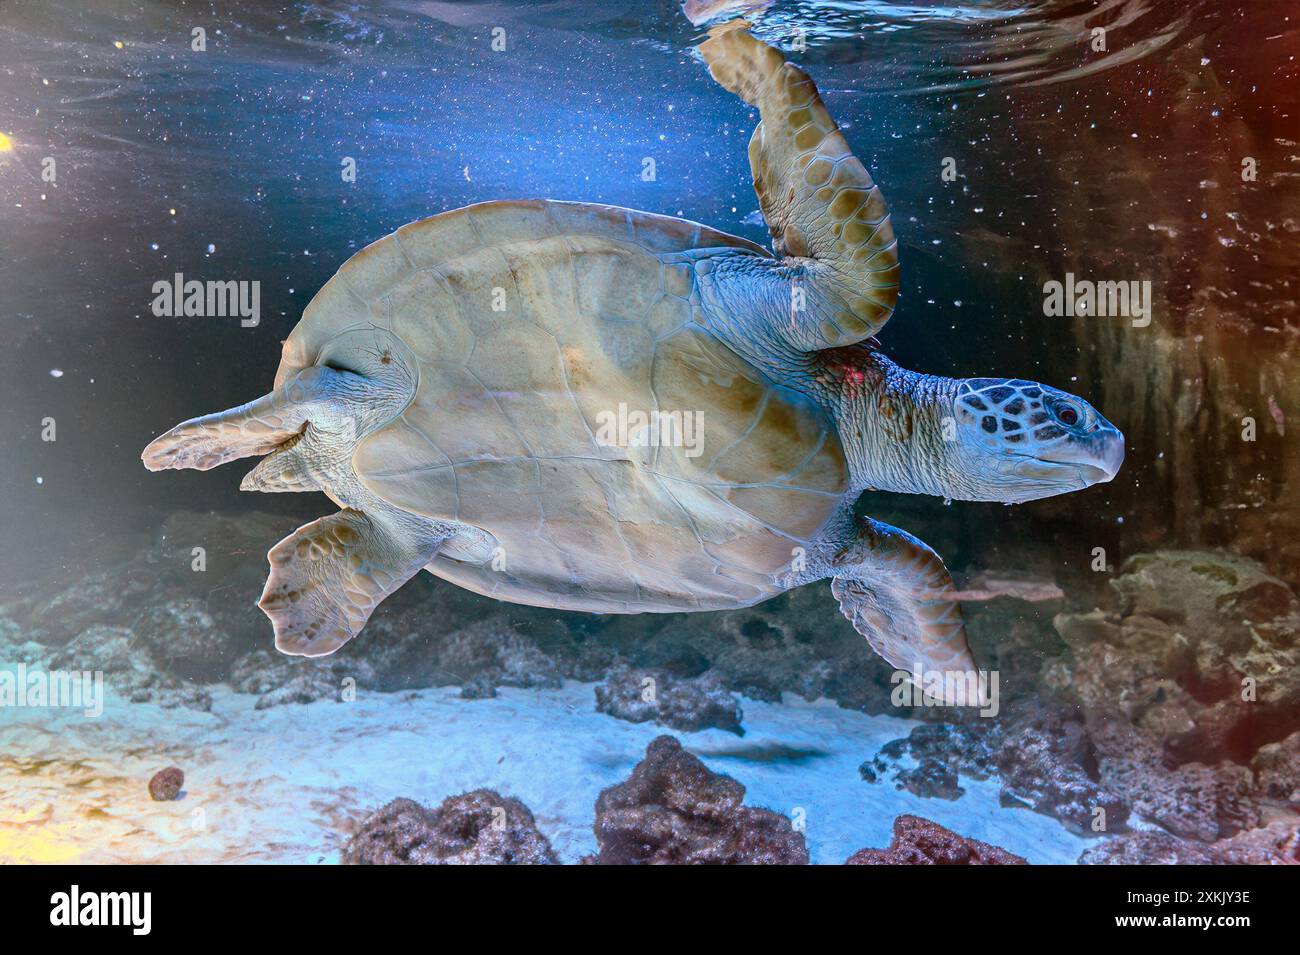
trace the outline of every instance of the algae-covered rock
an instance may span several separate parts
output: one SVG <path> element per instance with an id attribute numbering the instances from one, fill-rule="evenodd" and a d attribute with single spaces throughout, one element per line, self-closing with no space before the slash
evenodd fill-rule
<path id="1" fill-rule="evenodd" d="M 1145 616 L 1173 624 L 1183 625 L 1196 632 L 1209 632 L 1216 628 L 1229 627 L 1234 633 L 1248 622 L 1262 622 L 1300 612 L 1295 595 L 1285 583 L 1269 574 L 1254 560 L 1222 551 L 1161 550 L 1134 556 L 1124 563 L 1112 585 L 1120 600 L 1120 612 L 1123 617 Z"/>
<path id="2" fill-rule="evenodd" d="M 900 815 L 894 820 L 892 841 L 887 849 L 862 849 L 850 856 L 845 864 L 852 865 L 1027 865 L 1026 860 L 993 845 L 964 837 L 931 821 L 911 815 Z"/>
<path id="3" fill-rule="evenodd" d="M 1159 551 L 1130 558 L 1111 585 L 1119 608 L 1113 613 L 1098 611 L 1057 615 L 1054 624 L 1071 651 L 1070 658 L 1052 663 L 1052 680 L 1092 718 L 1128 721 L 1147 740 L 1161 748 L 1167 763 L 1248 761 L 1257 749 L 1300 728 L 1300 604 L 1288 586 L 1248 559 L 1218 552 Z"/>
<path id="4" fill-rule="evenodd" d="M 437 809 L 428 809 L 407 798 L 395 799 L 368 818 L 342 849 L 340 860 L 345 864 L 398 865 L 505 865 L 559 864 L 549 841 L 538 830 L 532 812 L 519 800 L 502 796 L 492 790 L 482 789 L 447 798 Z"/>
<path id="5" fill-rule="evenodd" d="M 599 852 L 583 861 L 595 864 L 808 864 L 809 856 L 803 834 L 795 830 L 788 819 L 772 811 L 743 805 L 745 788 L 733 778 L 712 772 L 673 737 L 661 736 L 652 741 L 627 781 L 603 790 L 597 800 L 594 828 Z"/>
<path id="6" fill-rule="evenodd" d="M 741 726 L 743 713 L 739 700 L 724 689 L 719 678 L 711 673 L 688 679 L 680 679 L 661 671 L 635 671 L 624 664 L 611 669 L 605 682 L 595 688 L 596 710 L 633 723 L 652 722 L 687 732 L 713 727 L 744 735 Z"/>

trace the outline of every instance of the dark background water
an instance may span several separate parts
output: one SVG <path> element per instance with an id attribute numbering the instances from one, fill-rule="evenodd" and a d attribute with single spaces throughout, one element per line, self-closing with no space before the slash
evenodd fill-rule
<path id="1" fill-rule="evenodd" d="M 262 508 L 313 518 L 334 509 L 318 495 L 240 495 L 243 463 L 211 473 L 146 473 L 137 456 L 151 437 L 190 416 L 226 408 L 268 392 L 283 340 L 317 290 L 355 250 L 411 220 L 484 199 L 543 197 L 604 202 L 681 215 L 764 242 L 745 152 L 754 114 L 712 82 L 692 48 L 701 35 L 671 2 L 562 2 L 188 3 L 159 0 L 0 0 L 0 157 L 0 305 L 4 499 L 0 583 L 80 569 L 125 529 L 173 508 Z M 1145 252 L 1132 240 L 1181 242 L 1153 225 L 1142 198 L 1189 191 L 1188 205 L 1170 214 L 1197 223 L 1193 186 L 1208 177 L 1194 151 L 1222 146 L 1233 96 L 1213 94 L 1180 115 L 1164 82 L 1204 70 L 1225 36 L 1248 50 L 1271 33 L 1294 38 L 1295 4 L 1062 0 L 778 3 L 760 16 L 758 34 L 787 46 L 802 28 L 808 49 L 792 56 L 810 70 L 850 141 L 885 190 L 902 247 L 902 304 L 881 340 L 901 364 L 937 373 L 1034 377 L 1096 399 L 1109 370 L 1090 334 L 1042 316 L 1042 275 L 1080 258 L 1126 265 L 1103 278 L 1143 278 Z M 1137 492 L 1177 436 L 1169 427 L 1135 447 L 1117 484 L 1019 510 L 1014 524 L 1000 507 L 919 502 L 933 520 L 1005 536 L 1041 517 L 1061 531 L 1101 543 L 1144 508 L 1163 513 L 1159 491 Z M 150 311 L 153 283 L 181 271 L 187 278 L 260 281 L 262 323 L 247 330 L 234 318 L 156 318 Z M 1300 133 L 1292 113 L 1266 105 L 1261 149 L 1280 151 Z M 1134 389 L 1129 402 L 1101 410 L 1127 431 L 1145 396 Z M 1111 189 L 1089 179 L 1109 158 L 1122 172 Z M 1088 29 L 1107 25 L 1110 53 L 1089 51 Z M 1270 282 L 1278 279 L 1253 251 L 1241 260 Z M 940 180 L 942 157 L 958 159 L 958 182 Z M 40 181 L 41 160 L 56 158 L 57 183 Z M 190 50 L 192 28 L 207 30 L 207 52 Z M 356 183 L 341 180 L 344 156 L 357 159 Z M 57 442 L 40 440 L 45 417 L 57 421 Z M 492 28 L 505 28 L 506 51 L 491 50 Z M 641 180 L 643 157 L 656 160 L 656 181 Z M 1295 301 L 1284 282 L 1268 301 Z M 1238 291 L 1258 294 L 1247 267 Z M 1206 228 L 1230 235 L 1237 226 L 1216 220 Z"/>

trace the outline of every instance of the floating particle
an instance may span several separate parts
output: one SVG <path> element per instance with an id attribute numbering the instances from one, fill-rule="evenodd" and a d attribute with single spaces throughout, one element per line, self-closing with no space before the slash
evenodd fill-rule
<path id="1" fill-rule="evenodd" d="M 50 377 L 59 378 L 63 377 L 64 373 L 61 369 L 56 368 L 52 368 L 49 372 Z"/>

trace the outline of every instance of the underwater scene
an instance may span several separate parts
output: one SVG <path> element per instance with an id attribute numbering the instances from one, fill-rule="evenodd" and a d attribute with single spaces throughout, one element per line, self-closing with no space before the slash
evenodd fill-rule
<path id="1" fill-rule="evenodd" d="M 212 0 L 0 1 L 0 305 L 4 510 L 0 551 L 0 863 L 1266 865 L 1300 863 L 1300 10 L 1297 0 Z"/>

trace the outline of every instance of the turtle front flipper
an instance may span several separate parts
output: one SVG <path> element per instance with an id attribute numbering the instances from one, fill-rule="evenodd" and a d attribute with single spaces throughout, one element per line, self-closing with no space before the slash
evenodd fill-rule
<path id="1" fill-rule="evenodd" d="M 431 561 L 445 536 L 391 525 L 391 521 L 373 518 L 351 508 L 300 527 L 268 551 L 270 573 L 258 605 L 272 621 L 277 649 L 289 655 L 320 656 L 331 654 L 361 630 L 377 605 Z"/>
<path id="2" fill-rule="evenodd" d="M 983 705 L 986 701 L 983 686 L 966 638 L 962 614 L 950 576 L 939 556 L 920 540 L 895 527 L 866 518 L 857 539 L 835 563 L 831 587 L 843 613 L 877 653 L 893 667 L 907 672 L 912 683 L 925 690 L 935 685 L 935 676 L 942 680 L 945 704 Z"/>
<path id="3" fill-rule="evenodd" d="M 699 49 L 716 81 L 759 110 L 760 118 L 748 148 L 755 190 L 778 255 L 787 257 L 792 284 L 806 278 L 812 292 L 832 292 L 839 301 L 822 303 L 831 308 L 809 308 L 806 313 L 817 318 L 795 336 L 796 343 L 809 350 L 854 344 L 876 333 L 891 316 L 899 293 L 897 247 L 884 197 L 829 115 L 812 79 L 776 49 L 751 36 L 744 21 L 734 21 L 715 27 Z M 790 312 L 801 309 L 797 299 Z"/>

